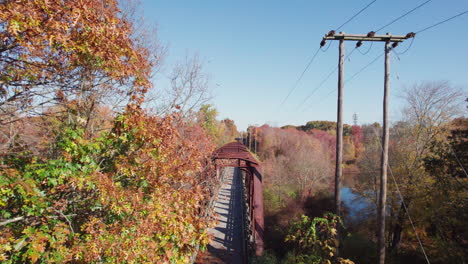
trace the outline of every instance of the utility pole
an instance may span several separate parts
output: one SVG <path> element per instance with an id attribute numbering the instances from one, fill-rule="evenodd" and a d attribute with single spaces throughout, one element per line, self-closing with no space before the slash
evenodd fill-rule
<path id="1" fill-rule="evenodd" d="M 389 74 L 390 76 L 389 69 L 390 52 L 391 48 L 390 43 L 388 40 L 385 43 L 385 62 L 384 85 L 383 110 L 383 133 L 382 138 L 383 144 L 382 148 L 381 169 L 380 185 L 379 206 L 378 218 L 379 230 L 378 236 L 379 258 L 379 263 L 385 263 L 385 223 L 386 205 L 387 183 L 388 152 L 389 134 L 388 118 L 389 106 Z"/>
<path id="2" fill-rule="evenodd" d="M 339 57 L 338 86 L 337 109 L 337 117 L 336 150 L 336 159 L 335 182 L 335 213 L 339 216 L 341 216 L 341 190 L 342 168 L 342 164 L 343 156 L 342 158 L 343 144 L 342 145 L 343 137 L 343 125 L 342 121 L 343 109 L 342 110 L 343 99 L 344 77 L 343 79 L 344 71 L 344 39 L 339 39 Z"/>
<path id="3" fill-rule="evenodd" d="M 378 41 L 385 42 L 385 63 L 383 113 L 383 134 L 382 138 L 383 144 L 381 162 L 380 189 L 378 212 L 378 223 L 379 227 L 378 234 L 378 246 L 379 264 L 385 264 L 385 223 L 386 201 L 387 176 L 388 158 L 388 151 L 389 129 L 388 123 L 389 85 L 389 58 L 391 49 L 397 46 L 399 42 L 402 42 L 407 39 L 415 37 L 415 33 L 411 32 L 406 35 L 402 35 L 394 36 L 388 33 L 385 35 L 377 35 L 372 31 L 366 35 L 346 34 L 343 33 L 337 34 L 332 30 L 325 36 L 320 44 L 322 48 L 328 40 L 340 40 L 339 51 L 338 94 L 337 133 L 336 158 L 335 193 L 335 203 L 337 215 L 340 215 L 341 193 L 340 194 L 342 172 L 341 168 L 342 162 L 342 122 L 341 117 L 342 113 L 343 73 L 343 65 L 344 41 L 357 41 L 356 48 L 360 47 L 363 41 Z"/>

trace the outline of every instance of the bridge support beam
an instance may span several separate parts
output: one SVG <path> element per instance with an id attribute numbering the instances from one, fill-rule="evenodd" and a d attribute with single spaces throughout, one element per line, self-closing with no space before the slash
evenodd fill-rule
<path id="1" fill-rule="evenodd" d="M 252 167 L 252 171 L 254 192 L 253 202 L 254 204 L 253 209 L 254 207 L 254 226 L 255 248 L 255 254 L 260 257 L 263 253 L 264 247 L 264 215 L 263 202 L 262 179 L 262 175 L 259 167 Z"/>

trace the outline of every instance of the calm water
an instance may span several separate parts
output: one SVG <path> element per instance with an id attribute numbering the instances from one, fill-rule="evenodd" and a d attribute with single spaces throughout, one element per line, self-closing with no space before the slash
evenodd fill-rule
<path id="1" fill-rule="evenodd" d="M 368 200 L 368 199 L 363 197 L 359 194 L 351 189 L 350 187 L 344 186 L 341 190 L 342 201 L 345 205 L 349 211 L 348 219 L 352 221 L 356 221 L 363 220 L 369 216 L 369 208 L 375 209 L 375 205 Z"/>

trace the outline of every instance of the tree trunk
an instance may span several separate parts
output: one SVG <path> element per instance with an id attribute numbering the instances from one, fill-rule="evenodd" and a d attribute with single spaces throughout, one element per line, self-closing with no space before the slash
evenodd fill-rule
<path id="1" fill-rule="evenodd" d="M 405 207 L 403 202 L 401 202 L 400 208 L 399 210 L 397 219 L 393 228 L 392 235 L 392 241 L 389 250 L 391 252 L 397 253 L 401 243 L 402 233 L 403 229 L 403 225 L 406 215 Z M 410 201 L 408 200 L 406 205 L 409 206 Z"/>

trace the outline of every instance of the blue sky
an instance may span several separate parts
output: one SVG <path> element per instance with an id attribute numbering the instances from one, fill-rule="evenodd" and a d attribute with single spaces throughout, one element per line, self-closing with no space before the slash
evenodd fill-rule
<path id="1" fill-rule="evenodd" d="M 300 108 L 298 106 L 336 66 L 338 61 L 338 43 L 334 41 L 326 52 L 320 52 L 299 84 L 284 105 L 280 105 L 316 50 L 324 34 L 340 25 L 367 4 L 371 0 L 287 1 L 272 0 L 254 1 L 239 0 L 233 1 L 205 0 L 194 1 L 170 0 L 164 1 L 142 0 L 145 20 L 158 25 L 158 39 L 168 46 L 169 51 L 165 60 L 165 68 L 170 69 L 173 64 L 188 54 L 197 54 L 205 63 L 205 70 L 211 77 L 211 86 L 214 96 L 212 102 L 219 111 L 219 118 L 229 118 L 234 120 L 240 129 L 244 129 L 250 124 L 260 125 L 265 124 L 280 126 L 288 124 L 299 125 L 311 120 L 336 120 L 336 93 L 329 93 L 337 87 L 337 72 Z M 391 68 L 391 92 L 390 111 L 392 121 L 398 120 L 401 101 L 398 96 L 402 88 L 423 81 L 449 80 L 454 86 L 460 86 L 468 95 L 468 13 L 446 23 L 417 35 L 410 49 L 398 59 L 392 52 Z M 344 86 L 344 121 L 351 124 L 353 113 L 357 113 L 359 123 L 381 122 L 382 117 L 383 57 Z M 379 33 L 404 34 L 424 28 L 468 9 L 468 0 L 434 0 Z M 379 0 L 341 29 L 345 33 L 364 34 L 383 25 L 425 1 Z M 383 43 L 374 43 L 366 56 L 355 51 L 345 63 L 345 80 L 383 52 Z M 346 55 L 354 48 L 355 42 L 346 42 Z M 407 41 L 399 46 L 396 51 L 404 51 L 412 41 Z M 155 80 L 156 89 L 166 85 L 164 81 Z M 370 46 L 366 42 L 361 49 L 365 53 Z"/>

